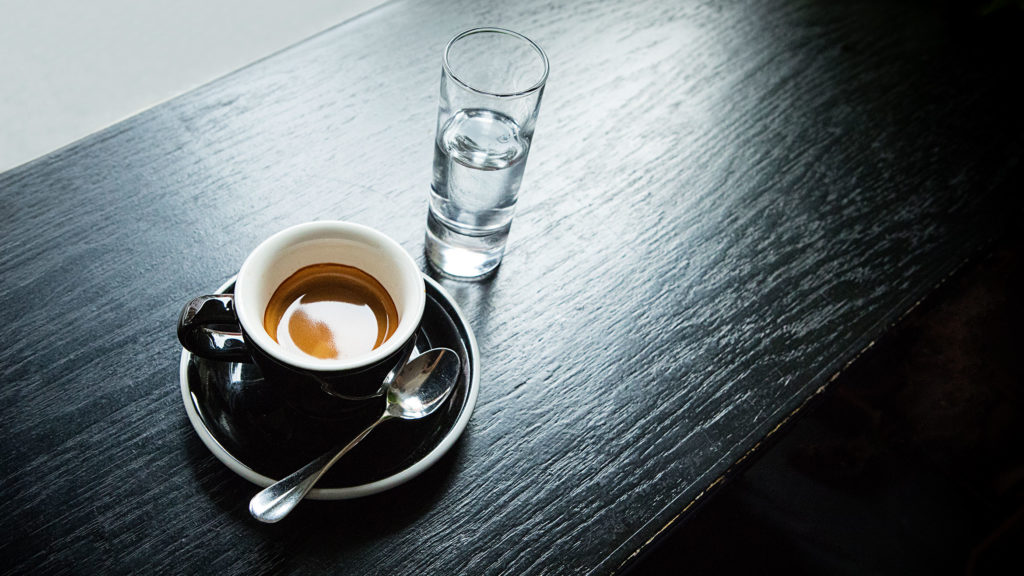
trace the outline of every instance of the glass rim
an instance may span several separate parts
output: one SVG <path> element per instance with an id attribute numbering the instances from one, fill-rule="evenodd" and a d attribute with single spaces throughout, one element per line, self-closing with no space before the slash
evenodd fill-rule
<path id="1" fill-rule="evenodd" d="M 445 47 L 443 58 L 443 67 L 447 75 L 464 88 L 472 92 L 484 95 L 505 98 L 525 96 L 539 91 L 546 83 L 549 71 L 549 62 L 546 54 L 542 48 L 526 36 L 511 30 L 493 27 L 480 27 L 463 31 L 452 38 Z M 448 60 L 450 50 L 456 42 L 466 37 L 481 33 L 493 33 L 513 36 L 529 44 L 540 57 L 544 68 L 541 78 L 534 84 L 526 89 L 513 92 L 493 92 L 474 87 L 466 82 L 453 72 Z"/>

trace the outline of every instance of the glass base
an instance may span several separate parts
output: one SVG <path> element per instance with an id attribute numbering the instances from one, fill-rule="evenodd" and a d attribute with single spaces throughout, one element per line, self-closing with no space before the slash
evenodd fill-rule
<path id="1" fill-rule="evenodd" d="M 470 235 L 459 233 L 446 226 L 430 212 L 428 212 L 425 251 L 428 262 L 444 275 L 465 279 L 481 277 L 496 269 L 501 262 L 510 228 L 510 224 L 480 235 Z"/>

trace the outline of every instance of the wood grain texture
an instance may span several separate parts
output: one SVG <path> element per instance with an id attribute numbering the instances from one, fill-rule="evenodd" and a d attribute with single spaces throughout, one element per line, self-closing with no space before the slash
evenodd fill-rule
<path id="1" fill-rule="evenodd" d="M 1010 197 L 1020 193 L 1021 94 L 1004 81 L 1020 70 L 1000 48 L 1007 30 L 958 6 L 874 2 L 445 2 L 433 0 L 389 4 L 0 177 L 0 492 L 8 503 L 0 534 L 0 556 L 6 573 L 182 573 L 579 574 L 612 572 L 945 276 L 1004 226 Z M 495 277 L 483 283 L 443 282 L 470 318 L 481 348 L 481 390 L 474 418 L 452 453 L 412 484 L 360 501 L 308 504 L 280 525 L 258 525 L 245 509 L 254 489 L 214 459 L 191 430 L 178 393 L 175 317 L 187 299 L 220 286 L 262 238 L 288 225 L 315 219 L 347 219 L 377 227 L 397 240 L 421 261 L 441 50 L 451 35 L 478 24 L 523 31 L 548 51 L 551 71 L 507 254 Z"/>

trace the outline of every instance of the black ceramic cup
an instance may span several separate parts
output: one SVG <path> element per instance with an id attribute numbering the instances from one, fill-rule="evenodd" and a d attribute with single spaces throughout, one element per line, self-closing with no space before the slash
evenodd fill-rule
<path id="1" fill-rule="evenodd" d="M 320 221 L 296 225 L 271 236 L 254 249 L 244 262 L 237 276 L 233 294 L 208 295 L 195 298 L 185 306 L 179 318 L 178 335 L 183 346 L 195 355 L 214 360 L 256 363 L 266 381 L 278 389 L 280 397 L 298 411 L 309 416 L 330 418 L 358 408 L 383 393 L 382 385 L 388 375 L 408 360 L 425 305 L 425 286 L 419 267 L 399 244 L 384 234 L 366 226 L 342 221 Z M 324 263 L 342 264 L 358 268 L 374 277 L 387 290 L 398 310 L 399 322 L 396 331 L 377 348 L 356 356 L 339 359 L 321 359 L 282 347 L 264 329 L 263 318 L 271 296 L 286 279 L 303 267 Z"/>

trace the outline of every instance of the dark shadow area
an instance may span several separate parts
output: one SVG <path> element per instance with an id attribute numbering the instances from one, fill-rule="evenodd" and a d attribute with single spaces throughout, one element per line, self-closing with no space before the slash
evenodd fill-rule
<path id="1" fill-rule="evenodd" d="M 950 279 L 847 371 L 746 467 L 738 471 L 691 516 L 665 534 L 630 567 L 628 574 L 712 573 L 867 574 L 1012 574 L 1024 572 L 1024 383 L 1019 348 L 1022 321 L 1021 240 L 1017 234 L 1005 238 Z"/>

